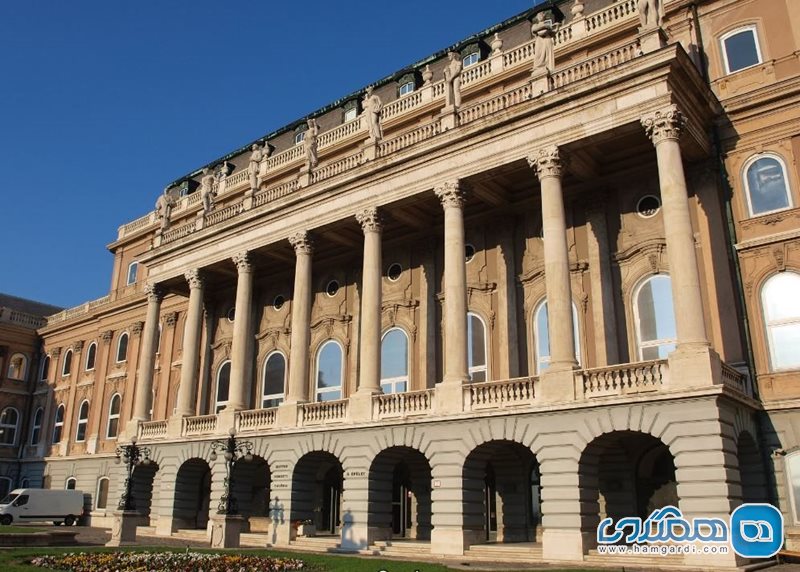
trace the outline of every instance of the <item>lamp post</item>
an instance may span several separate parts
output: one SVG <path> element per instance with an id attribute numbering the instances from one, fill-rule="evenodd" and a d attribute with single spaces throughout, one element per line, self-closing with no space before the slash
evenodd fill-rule
<path id="1" fill-rule="evenodd" d="M 237 440 L 235 436 L 235 430 L 231 428 L 227 439 L 216 440 L 211 442 L 211 447 L 212 451 L 210 457 L 211 462 L 217 460 L 217 451 L 223 452 L 226 469 L 226 476 L 224 482 L 224 493 L 220 500 L 218 507 L 217 514 L 224 515 L 234 515 L 238 514 L 238 509 L 235 497 L 232 492 L 234 484 L 233 473 L 234 466 L 238 461 L 243 460 L 248 462 L 252 461 L 253 457 L 252 452 L 254 444 L 250 441 Z"/>
<path id="2" fill-rule="evenodd" d="M 136 445 L 137 438 L 133 436 L 129 445 L 121 445 L 116 448 L 116 455 L 115 464 L 122 462 L 126 466 L 127 474 L 124 484 L 124 490 L 118 505 L 118 509 L 124 511 L 131 511 L 135 510 L 135 505 L 132 495 L 132 474 L 134 466 L 143 465 L 148 465 L 150 462 L 150 449 L 146 447 L 140 447 Z"/>

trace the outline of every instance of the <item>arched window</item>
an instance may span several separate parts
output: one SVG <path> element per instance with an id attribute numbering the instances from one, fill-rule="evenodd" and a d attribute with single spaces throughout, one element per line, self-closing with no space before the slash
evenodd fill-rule
<path id="1" fill-rule="evenodd" d="M 47 381 L 49 376 L 50 356 L 46 355 L 42 362 L 40 376 L 40 381 Z"/>
<path id="2" fill-rule="evenodd" d="M 275 351 L 268 355 L 264 363 L 263 380 L 262 408 L 276 407 L 284 401 L 286 374 L 286 358 L 281 352 Z"/>
<path id="3" fill-rule="evenodd" d="M 137 279 L 138 267 L 138 262 L 133 262 L 129 264 L 128 269 L 127 276 L 126 285 L 131 285 L 135 283 Z"/>
<path id="4" fill-rule="evenodd" d="M 800 290 L 800 274 L 793 272 L 783 272 L 773 276 L 766 281 L 762 289 L 762 305 L 769 349 L 771 370 L 783 370 L 800 368 L 800 298 L 798 294 Z"/>
<path id="5" fill-rule="evenodd" d="M 408 338 L 405 332 L 399 328 L 390 328 L 383 336 L 381 348 L 381 376 L 380 383 L 384 394 L 399 393 L 407 391 L 409 386 L 408 365 Z"/>
<path id="6" fill-rule="evenodd" d="M 40 441 L 41 429 L 43 421 L 44 409 L 40 407 L 36 409 L 33 419 L 33 422 L 31 432 L 31 445 L 38 445 L 39 441 Z"/>
<path id="7" fill-rule="evenodd" d="M 472 382 L 483 382 L 488 381 L 487 360 L 486 328 L 482 319 L 476 314 L 470 312 L 467 317 L 468 351 L 468 369 Z"/>
<path id="8" fill-rule="evenodd" d="M 537 373 L 541 374 L 549 367 L 550 359 L 549 326 L 547 310 L 547 303 L 545 299 L 536 308 L 533 315 L 533 331 L 535 364 Z M 577 309 L 576 305 L 572 302 L 573 332 L 574 336 L 575 358 L 578 363 L 581 364 L 581 358 L 579 328 Z"/>
<path id="9" fill-rule="evenodd" d="M 318 349 L 316 364 L 316 402 L 337 400 L 342 398 L 343 362 L 343 352 L 339 343 L 333 340 L 328 340 Z"/>
<path id="10" fill-rule="evenodd" d="M 88 400 L 84 400 L 80 405 L 79 409 L 76 432 L 76 442 L 80 442 L 85 441 L 88 423 L 89 409 L 89 404 Z"/>
<path id="11" fill-rule="evenodd" d="M 65 483 L 65 489 L 68 490 L 74 490 L 76 489 L 77 481 L 75 477 L 68 477 Z"/>
<path id="12" fill-rule="evenodd" d="M 63 361 L 62 370 L 62 376 L 66 377 L 70 375 L 71 371 L 72 357 L 73 354 L 71 348 L 65 352 Z"/>
<path id="13" fill-rule="evenodd" d="M 128 341 L 129 337 L 126 332 L 120 335 L 118 339 L 116 357 L 116 363 L 126 362 L 127 358 Z"/>
<path id="14" fill-rule="evenodd" d="M 25 380 L 27 372 L 27 357 L 21 353 L 15 353 L 10 357 L 7 374 L 8 379 L 15 380 Z"/>
<path id="15" fill-rule="evenodd" d="M 675 349 L 677 338 L 670 277 L 664 274 L 658 274 L 650 277 L 643 281 L 635 291 L 634 301 L 634 312 L 639 360 L 663 359 Z"/>
<path id="16" fill-rule="evenodd" d="M 120 413 L 121 397 L 119 394 L 115 394 L 110 398 L 107 427 L 107 438 L 116 438 L 118 434 L 118 429 Z"/>
<path id="17" fill-rule="evenodd" d="M 756 27 L 753 25 L 730 31 L 721 37 L 722 51 L 726 74 L 733 73 L 759 64 L 762 60 Z"/>
<path id="18" fill-rule="evenodd" d="M 87 350 L 87 354 L 85 366 L 85 370 L 88 371 L 94 370 L 95 366 L 96 358 L 97 346 L 96 342 L 92 342 L 89 346 Z"/>
<path id="19" fill-rule="evenodd" d="M 229 360 L 222 363 L 218 370 L 217 376 L 215 413 L 218 413 L 227 406 L 229 397 L 229 393 L 231 369 L 231 362 Z"/>
<path id="20" fill-rule="evenodd" d="M 7 407 L 0 412 L 0 445 L 8 445 L 12 446 L 16 444 L 16 439 L 19 420 L 19 413 L 15 408 Z"/>
<path id="21" fill-rule="evenodd" d="M 792 207 L 791 193 L 789 189 L 787 172 L 784 162 L 779 156 L 771 154 L 760 154 L 749 159 L 745 164 L 744 175 L 747 199 L 751 217 L 785 209 Z"/>
<path id="22" fill-rule="evenodd" d="M 100 477 L 98 480 L 95 499 L 95 509 L 106 509 L 107 507 L 108 496 L 109 486 L 109 477 Z"/>
<path id="23" fill-rule="evenodd" d="M 54 444 L 59 443 L 61 440 L 64 422 L 65 410 L 65 406 L 62 404 L 57 407 L 54 419 L 54 424 L 52 442 Z"/>

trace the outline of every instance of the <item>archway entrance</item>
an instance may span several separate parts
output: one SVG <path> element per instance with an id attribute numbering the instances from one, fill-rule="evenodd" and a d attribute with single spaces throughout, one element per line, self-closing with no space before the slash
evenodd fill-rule
<path id="1" fill-rule="evenodd" d="M 248 525 L 245 530 L 252 532 L 269 532 L 270 490 L 270 470 L 266 461 L 257 455 L 250 461 L 237 461 L 234 465 L 232 474 L 233 486 L 233 494 L 238 507 L 238 511 L 247 521 Z"/>
<path id="2" fill-rule="evenodd" d="M 431 530 L 431 468 L 425 456 L 417 450 L 406 447 L 393 447 L 378 454 L 372 464 L 369 474 L 369 513 L 368 522 L 371 540 L 403 539 L 430 540 Z"/>
<path id="3" fill-rule="evenodd" d="M 208 523 L 211 485 L 211 471 L 207 462 L 201 459 L 194 458 L 187 461 L 179 468 L 176 478 L 174 503 L 173 508 L 174 528 L 206 529 Z"/>
<path id="4" fill-rule="evenodd" d="M 318 535 L 337 535 L 341 524 L 341 499 L 343 487 L 343 472 L 341 464 L 335 456 L 326 452 L 316 451 L 305 455 L 298 462 L 294 470 L 292 486 L 291 521 L 298 522 L 310 521 L 315 527 Z"/>
<path id="5" fill-rule="evenodd" d="M 481 445 L 468 455 L 463 468 L 463 501 L 464 529 L 470 544 L 491 542 L 504 543 L 537 541 L 540 522 L 540 492 L 539 465 L 532 451 L 518 443 L 498 439 Z"/>
<path id="6" fill-rule="evenodd" d="M 669 505 L 678 506 L 677 486 L 673 456 L 665 444 L 651 435 L 632 431 L 618 431 L 605 434 L 593 440 L 586 448 L 581 456 L 579 472 L 582 491 L 580 495 L 588 501 L 584 511 L 588 516 L 584 526 L 585 530 L 594 532 L 601 519 L 608 517 L 618 519 L 631 516 L 645 518 L 654 510 Z"/>
<path id="7" fill-rule="evenodd" d="M 150 526 L 150 520 L 154 483 L 154 479 L 159 467 L 152 461 L 147 464 L 141 464 L 134 467 L 132 475 L 132 493 L 135 509 L 139 514 L 141 518 L 140 525 L 145 526 Z"/>

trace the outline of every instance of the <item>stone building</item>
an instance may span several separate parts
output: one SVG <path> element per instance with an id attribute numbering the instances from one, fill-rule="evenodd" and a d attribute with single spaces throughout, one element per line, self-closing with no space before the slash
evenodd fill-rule
<path id="1" fill-rule="evenodd" d="M 116 259 L 110 295 L 52 316 L 40 331 L 50 363 L 34 402 L 45 409 L 46 481 L 50 487 L 73 486 L 88 493 L 93 523 L 108 523 L 124 476 L 114 462 L 116 445 L 135 436 L 151 450 L 152 463 L 134 469 L 134 494 L 142 524 L 164 535 L 187 529 L 206 530 L 223 493 L 224 460 L 212 460 L 211 443 L 232 431 L 254 444 L 254 460 L 234 465 L 234 494 L 257 542 L 282 545 L 295 542 L 298 523 L 313 523 L 322 546 L 394 550 L 400 537 L 422 553 L 573 560 L 594 559 L 595 528 L 602 517 L 644 516 L 657 507 L 676 503 L 686 516 L 726 517 L 742 501 L 776 502 L 784 513 L 789 544 L 796 542 L 800 487 L 800 312 L 796 294 L 800 280 L 799 172 L 800 15 L 789 0 L 568 0 L 533 8 L 241 148 L 169 185 L 153 212 L 121 227 L 110 249 Z M 671 556 L 676 564 L 732 567 L 744 563 L 732 554 Z"/>

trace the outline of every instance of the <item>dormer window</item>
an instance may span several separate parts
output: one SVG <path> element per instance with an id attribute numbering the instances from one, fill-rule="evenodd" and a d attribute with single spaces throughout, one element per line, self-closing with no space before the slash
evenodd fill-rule
<path id="1" fill-rule="evenodd" d="M 760 64 L 762 60 L 756 27 L 753 25 L 736 29 L 722 36 L 721 41 L 726 74 L 731 74 L 736 72 Z"/>
<path id="2" fill-rule="evenodd" d="M 305 131 L 302 131 L 295 133 L 294 143 L 297 145 L 301 144 L 304 140 L 305 136 Z"/>
<path id="3" fill-rule="evenodd" d="M 413 73 L 408 73 L 398 79 L 399 96 L 403 96 L 413 92 L 415 90 L 416 84 L 415 78 Z"/>
<path id="4" fill-rule="evenodd" d="M 477 64 L 481 59 L 481 49 L 479 43 L 473 43 L 461 49 L 460 54 L 462 58 L 462 66 L 465 68 Z"/>
<path id="5" fill-rule="evenodd" d="M 358 114 L 358 100 L 351 100 L 344 104 L 343 110 L 344 108 L 343 121 L 346 123 L 353 120 L 357 118 Z"/>
<path id="6" fill-rule="evenodd" d="M 479 62 L 480 60 L 480 55 L 477 51 L 464 57 L 462 61 L 464 69 Z"/>
<path id="7" fill-rule="evenodd" d="M 414 91 L 414 82 L 409 81 L 403 84 L 399 87 L 399 92 L 400 96 L 408 94 Z"/>

